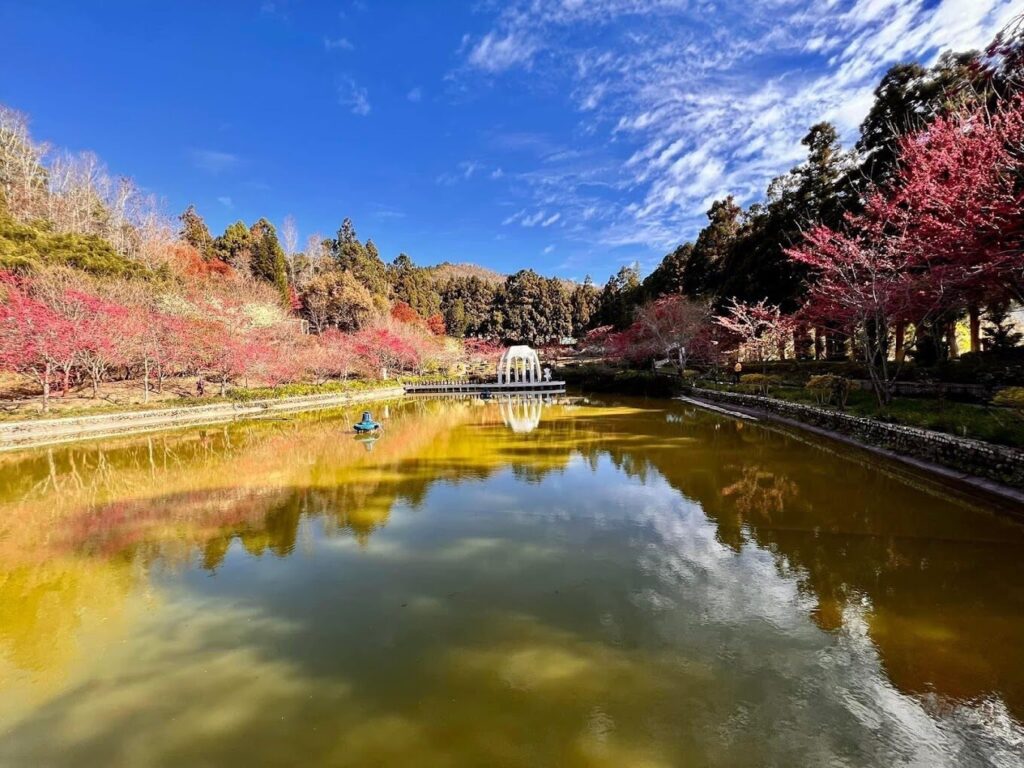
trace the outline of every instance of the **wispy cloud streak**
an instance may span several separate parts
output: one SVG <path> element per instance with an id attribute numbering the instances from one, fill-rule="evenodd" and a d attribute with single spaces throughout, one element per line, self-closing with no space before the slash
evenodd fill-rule
<path id="1" fill-rule="evenodd" d="M 547 214 L 521 214 L 516 222 L 534 227 L 559 212 L 575 236 L 608 246 L 635 245 L 664 249 L 696 233 L 712 200 L 730 193 L 746 204 L 761 198 L 770 179 L 803 160 L 800 140 L 813 122 L 832 120 L 849 143 L 871 104 L 873 89 L 888 66 L 908 60 L 931 62 L 943 51 L 982 48 L 1020 8 L 1017 0 L 719 0 L 712 14 L 705 3 L 688 0 L 522 0 L 496 13 L 491 30 L 476 38 L 465 38 L 462 49 L 467 72 L 479 71 L 490 79 L 514 70 L 528 71 L 539 84 L 563 83 L 579 119 L 579 133 L 591 144 L 590 156 L 553 156 L 514 177 L 531 191 L 525 209 Z"/>

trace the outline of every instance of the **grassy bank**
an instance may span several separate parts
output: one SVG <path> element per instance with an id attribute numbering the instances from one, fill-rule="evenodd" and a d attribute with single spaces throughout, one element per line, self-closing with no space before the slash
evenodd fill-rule
<path id="1" fill-rule="evenodd" d="M 883 422 L 916 427 L 1018 448 L 1024 447 L 1024 421 L 1010 410 L 981 404 L 967 403 L 938 398 L 898 397 L 885 407 L 880 407 L 873 393 L 863 390 L 852 390 L 844 411 L 852 415 L 876 419 Z M 799 387 L 772 387 L 767 396 L 828 409 L 836 407 L 819 405 L 811 392 Z M 698 385 L 704 388 L 751 394 L 751 389 L 718 382 L 700 381 Z"/>
<path id="2" fill-rule="evenodd" d="M 185 393 L 193 388 L 169 387 L 163 397 L 154 397 L 147 403 L 140 402 L 138 393 L 112 388 L 107 399 L 74 398 L 67 402 L 58 396 L 51 398 L 51 409 L 47 412 L 42 411 L 41 400 L 35 398 L 5 403 L 5 408 L 0 414 L 0 421 L 6 422 L 140 412 L 213 405 L 221 403 L 240 403 L 296 397 L 368 392 L 400 385 L 408 379 L 394 379 L 387 381 L 352 380 L 341 382 L 337 381 L 320 384 L 303 383 L 282 385 L 277 387 L 236 387 L 229 389 L 225 397 L 221 397 L 216 387 L 210 386 L 214 393 L 200 397 Z"/>

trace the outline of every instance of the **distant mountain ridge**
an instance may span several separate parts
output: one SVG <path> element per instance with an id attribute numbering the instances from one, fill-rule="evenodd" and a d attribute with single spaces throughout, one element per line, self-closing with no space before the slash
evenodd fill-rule
<path id="1" fill-rule="evenodd" d="M 472 263 L 464 262 L 456 263 L 446 262 L 439 264 L 422 268 L 428 275 L 433 282 L 441 283 L 455 277 L 476 277 L 489 284 L 499 285 L 504 283 L 508 275 Z M 579 283 L 571 279 L 558 278 L 561 283 L 570 291 Z"/>
<path id="2" fill-rule="evenodd" d="M 447 261 L 434 266 L 423 267 L 434 282 L 441 282 L 458 277 L 476 277 L 488 283 L 500 284 L 505 281 L 506 275 L 485 267 L 470 263 L 452 263 Z"/>

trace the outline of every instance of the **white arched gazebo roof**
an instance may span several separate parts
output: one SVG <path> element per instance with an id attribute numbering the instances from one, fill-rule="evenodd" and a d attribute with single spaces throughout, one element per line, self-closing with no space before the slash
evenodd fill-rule
<path id="1" fill-rule="evenodd" d="M 542 381 L 542 373 L 539 358 L 536 351 L 526 345 L 517 345 L 510 347 L 503 352 L 497 367 L 498 384 L 509 383 L 538 383 Z"/>

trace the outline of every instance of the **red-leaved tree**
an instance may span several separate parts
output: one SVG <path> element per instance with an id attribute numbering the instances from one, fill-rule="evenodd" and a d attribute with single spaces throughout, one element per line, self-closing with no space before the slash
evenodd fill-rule
<path id="1" fill-rule="evenodd" d="M 1024 222 L 1021 174 L 1024 169 L 1024 100 L 1019 97 L 1006 103 L 992 116 L 981 107 L 937 119 L 928 128 L 901 140 L 899 172 L 891 186 L 869 197 L 863 221 L 854 220 L 854 229 L 874 229 L 873 234 L 897 238 L 909 261 L 909 275 L 915 280 L 917 289 L 931 293 L 937 303 L 954 308 L 980 296 L 1009 293 L 1024 301 Z"/>
<path id="2" fill-rule="evenodd" d="M 774 355 L 781 356 L 780 351 L 784 350 L 786 344 L 797 324 L 793 318 L 783 314 L 778 306 L 769 304 L 765 298 L 754 305 L 732 299 L 726 310 L 726 314 L 716 318 L 717 323 L 736 338 L 741 346 L 741 351 L 749 358 L 762 364 L 762 372 L 766 370 L 764 364 Z"/>
<path id="3" fill-rule="evenodd" d="M 101 384 L 111 367 L 118 365 L 129 365 L 132 361 L 132 350 L 137 338 L 138 326 L 133 321 L 133 316 L 127 307 L 104 299 L 86 291 L 68 290 L 65 297 L 66 305 L 78 307 L 75 336 L 79 346 L 78 351 L 80 364 L 90 379 L 94 398 L 99 396 Z"/>
<path id="4" fill-rule="evenodd" d="M 707 303 L 690 299 L 680 295 L 669 295 L 640 307 L 637 311 L 634 323 L 630 330 L 631 341 L 652 355 L 674 356 L 680 373 L 684 371 L 694 345 L 702 335 L 706 335 L 709 329 L 710 308 Z"/>
<path id="5" fill-rule="evenodd" d="M 423 336 L 423 331 L 411 325 L 398 322 L 382 322 L 363 329 L 353 335 L 353 345 L 359 362 L 364 371 L 371 376 L 381 375 L 385 371 L 410 371 L 419 369 L 426 347 L 426 341 Z"/>
<path id="6" fill-rule="evenodd" d="M 3 369 L 28 375 L 41 385 L 43 397 L 43 411 L 48 410 L 51 380 L 62 361 L 73 355 L 73 328 L 65 318 L 46 304 L 30 295 L 22 281 L 9 273 L 0 273 L 0 365 Z"/>
<path id="7" fill-rule="evenodd" d="M 894 328 L 908 322 L 923 326 L 940 317 L 954 315 L 985 300 L 998 301 L 1009 295 L 1024 299 L 1024 225 L 1021 182 L 1024 141 L 1024 103 L 1017 97 L 991 116 L 981 108 L 939 118 L 922 132 L 904 137 L 900 145 L 899 170 L 892 183 L 869 194 L 863 213 L 847 216 L 841 229 L 813 228 L 800 245 L 788 251 L 789 258 L 811 267 L 810 290 L 803 314 L 813 322 L 830 325 L 839 324 L 861 349 L 879 404 L 889 403 L 900 360 L 890 363 L 889 348 Z"/>
<path id="8" fill-rule="evenodd" d="M 842 329 L 861 351 L 876 397 L 881 405 L 891 402 L 893 385 L 901 362 L 889 360 L 889 344 L 896 324 L 910 321 L 923 322 L 934 314 L 938 307 L 935 296 L 918 288 L 912 276 L 912 254 L 904 245 L 906 239 L 893 233 L 883 234 L 878 219 L 870 220 L 871 227 L 861 224 L 858 217 L 852 220 L 849 234 L 818 226 L 809 232 L 801 246 L 790 251 L 790 257 L 811 267 L 816 272 L 802 314 L 811 323 Z"/>
<path id="9" fill-rule="evenodd" d="M 401 323 L 418 324 L 422 324 L 423 320 L 416 310 L 407 303 L 402 301 L 396 301 L 393 305 L 390 313 L 391 317 Z"/>
<path id="10" fill-rule="evenodd" d="M 249 369 L 257 353 L 257 345 L 249 335 L 236 329 L 232 329 L 217 321 L 197 321 L 189 325 L 189 343 L 192 365 L 199 370 L 208 372 L 219 385 L 221 397 L 226 395 L 228 384 L 245 375 Z"/>
<path id="11" fill-rule="evenodd" d="M 155 375 L 158 393 L 162 393 L 166 379 L 179 368 L 185 366 L 188 360 L 189 322 L 185 319 L 157 311 L 146 311 L 140 310 L 137 315 L 145 324 L 138 336 L 138 355 L 143 364 L 145 400 L 149 398 L 150 378 Z"/>
<path id="12" fill-rule="evenodd" d="M 304 354 L 305 369 L 316 384 L 322 384 L 330 379 L 338 379 L 344 381 L 355 366 L 357 358 L 352 337 L 335 329 L 331 329 L 318 336 L 314 337 L 314 341 L 306 346 Z"/>
<path id="13" fill-rule="evenodd" d="M 447 333 L 444 317 L 441 313 L 435 313 L 427 318 L 425 322 L 427 329 L 436 336 L 443 336 Z"/>
<path id="14" fill-rule="evenodd" d="M 326 362 L 326 375 L 343 380 L 347 379 L 357 362 L 358 358 L 353 339 L 351 335 L 333 329 L 326 332 L 319 337 L 319 346 L 323 350 Z"/>

